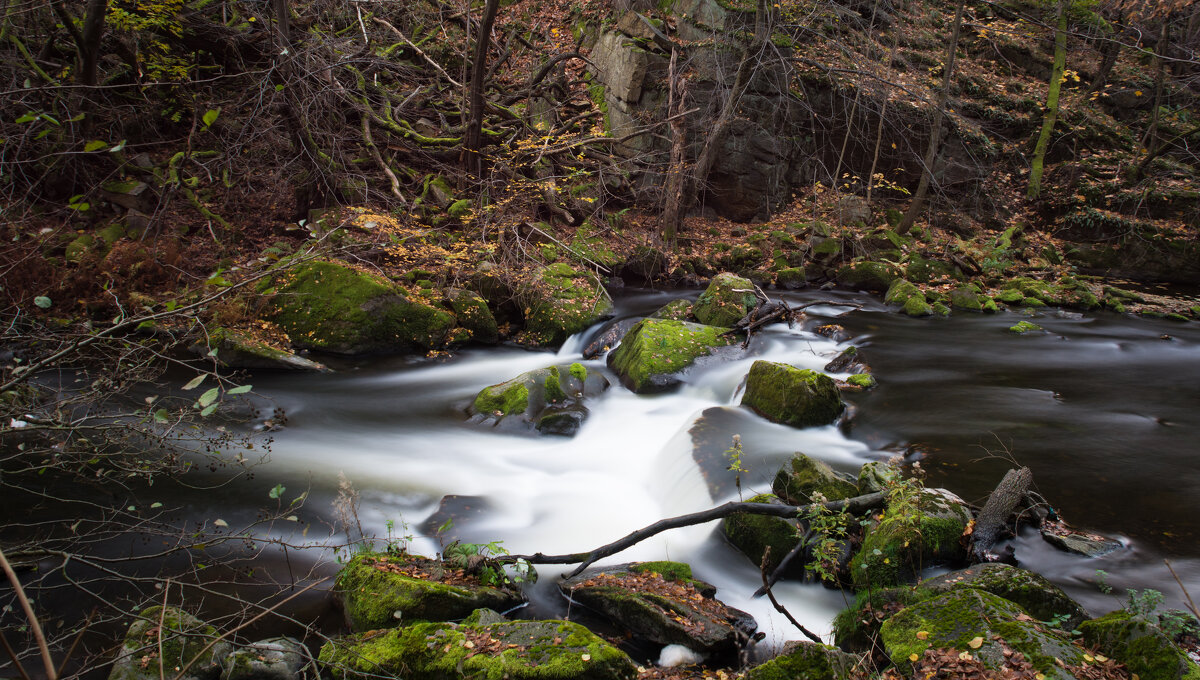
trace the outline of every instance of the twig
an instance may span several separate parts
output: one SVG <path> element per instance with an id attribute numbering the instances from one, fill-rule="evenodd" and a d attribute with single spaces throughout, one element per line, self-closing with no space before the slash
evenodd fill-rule
<path id="1" fill-rule="evenodd" d="M 824 641 L 818 636 L 808 629 L 791 615 L 789 611 L 775 598 L 769 582 L 766 567 L 770 555 L 771 547 L 767 546 L 764 551 L 762 562 L 760 565 L 760 572 L 763 583 L 763 589 L 775 609 L 786 617 L 789 622 L 807 636 L 809 639 L 818 644 L 824 644 Z"/>
<path id="2" fill-rule="evenodd" d="M 385 20 L 377 17 L 371 17 L 374 21 L 381 24 L 390 29 L 394 32 L 419 55 L 437 70 L 445 78 L 456 87 L 462 89 L 464 86 L 453 78 L 444 68 L 408 39 L 401 31 Z"/>
<path id="3" fill-rule="evenodd" d="M 15 668 L 23 680 L 32 680 L 21 663 L 17 654 L 9 644 L 2 631 L 0 631 L 0 643 L 13 661 Z"/>
<path id="4" fill-rule="evenodd" d="M 163 602 L 160 608 L 160 612 L 157 630 L 158 663 L 160 680 L 165 680 L 164 656 L 163 633 L 163 629 L 167 607 L 170 583 L 168 578 L 163 587 Z"/>
<path id="5" fill-rule="evenodd" d="M 1191 597 L 1189 592 L 1180 579 L 1170 563 L 1167 559 L 1164 559 L 1164 563 L 1179 586 L 1188 604 L 1189 611 L 1200 620 L 1200 613 Z"/>
<path id="6" fill-rule="evenodd" d="M 0 566 L 8 578 L 27 618 L 41 654 L 48 680 L 57 680 L 58 676 L 44 633 L 28 599 L 24 592 L 22 585 L 4 554 L 0 548 Z"/>

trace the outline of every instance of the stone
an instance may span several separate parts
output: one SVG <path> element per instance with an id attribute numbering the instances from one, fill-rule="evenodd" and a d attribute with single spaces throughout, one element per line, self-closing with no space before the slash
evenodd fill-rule
<path id="1" fill-rule="evenodd" d="M 1124 548 L 1123 544 L 1118 540 L 1095 534 L 1073 530 L 1068 528 L 1064 529 L 1052 528 L 1049 524 L 1042 528 L 1041 532 L 1042 538 L 1061 550 L 1092 558 L 1103 556 Z"/>
<path id="2" fill-rule="evenodd" d="M 471 677 L 517 680 L 634 680 L 638 668 L 626 654 L 577 623 L 566 621 L 512 621 L 460 625 L 430 622 L 414 624 L 401 629 L 373 632 L 334 640 L 323 646 L 318 657 L 321 664 L 332 677 L 360 680 L 382 677 L 394 677 L 409 680 L 450 680 L 454 678 Z"/>
<path id="3" fill-rule="evenodd" d="M 879 492 L 883 491 L 898 482 L 902 479 L 901 471 L 896 467 L 885 462 L 873 461 L 865 464 L 860 468 L 857 480 L 859 493 L 864 494 Z"/>
<path id="4" fill-rule="evenodd" d="M 857 224 L 867 224 L 871 219 L 871 212 L 869 204 L 861 197 L 850 195 L 839 198 L 837 206 L 837 217 L 840 224 L 844 226 L 853 226 Z"/>
<path id="5" fill-rule="evenodd" d="M 336 582 L 336 592 L 351 630 L 360 632 L 400 626 L 422 621 L 445 621 L 462 619 L 476 609 L 487 608 L 505 611 L 524 602 L 520 593 L 508 587 L 498 587 L 476 584 L 450 584 L 408 574 L 437 574 L 445 569 L 440 562 L 419 556 L 404 554 L 364 553 L 355 556 L 339 572 Z"/>
<path id="6" fill-rule="evenodd" d="M 756 625 L 748 614 L 726 606 L 713 597 L 716 589 L 709 584 L 692 579 L 689 565 L 673 562 L 649 562 L 595 568 L 559 583 L 560 590 L 572 600 L 598 613 L 628 637 L 666 645 L 676 644 L 706 655 L 728 655 L 737 651 L 739 639 L 753 635 Z"/>
<path id="7" fill-rule="evenodd" d="M 1024 334 L 1043 330 L 1040 325 L 1027 321 L 1022 320 L 1008 329 L 1011 332 L 1017 334 Z"/>
<path id="8" fill-rule="evenodd" d="M 234 650 L 225 660 L 223 680 L 293 680 L 297 678 L 306 661 L 306 650 L 299 641 L 289 637 L 278 637 L 252 643 Z"/>
<path id="9" fill-rule="evenodd" d="M 457 288 L 447 288 L 444 292 L 448 305 L 454 313 L 458 326 L 469 332 L 471 341 L 487 344 L 497 343 L 499 337 L 497 321 L 489 308 L 486 300 L 476 292 L 470 290 Z"/>
<path id="10" fill-rule="evenodd" d="M 649 318 L 674 320 L 681 321 L 686 321 L 693 318 L 691 312 L 692 304 L 686 300 L 678 299 L 670 302 L 654 312 Z"/>
<path id="11" fill-rule="evenodd" d="M 830 373 L 852 373 L 869 372 L 869 367 L 866 363 L 857 347 L 852 346 L 845 349 L 841 352 L 832 360 L 823 367 L 824 371 Z"/>
<path id="12" fill-rule="evenodd" d="M 468 410 L 473 422 L 495 427 L 502 426 L 510 430 L 536 431 L 573 437 L 587 416 L 586 400 L 598 396 L 610 386 L 607 378 L 596 372 L 589 372 L 582 364 L 574 363 L 569 365 L 558 365 L 526 372 L 510 380 L 483 388 L 477 395 Z"/>
<path id="13" fill-rule="evenodd" d="M 633 326 L 626 334 L 617 349 L 609 354 L 608 362 L 626 387 L 637 393 L 663 392 L 672 389 L 681 383 L 680 373 L 701 358 L 713 354 L 715 350 L 735 343 L 737 339 L 724 333 L 729 329 L 680 321 L 660 319 L 644 319 Z"/>
<path id="14" fill-rule="evenodd" d="M 916 317 L 933 315 L 934 311 L 933 307 L 927 302 L 925 294 L 915 285 L 901 278 L 896 278 L 889 287 L 884 297 L 885 303 L 901 305 L 903 312 L 907 315 Z"/>
<path id="15" fill-rule="evenodd" d="M 772 484 L 772 493 L 792 505 L 804 505 L 816 502 L 815 495 L 820 494 L 827 501 L 840 500 L 857 496 L 859 492 L 855 484 L 832 470 L 827 464 L 801 453 L 795 453 L 790 460 L 777 472 Z"/>
<path id="16" fill-rule="evenodd" d="M 561 345 L 569 336 L 585 330 L 594 323 L 611 315 L 613 304 L 607 292 L 595 277 L 586 272 L 574 269 L 565 263 L 556 263 L 538 270 L 531 285 L 523 286 L 517 295 L 524 312 L 525 328 L 519 338 L 521 342 L 541 347 Z"/>
<path id="17" fill-rule="evenodd" d="M 853 581 L 856 587 L 880 588 L 906 584 L 925 567 L 940 563 L 965 561 L 966 551 L 959 540 L 972 519 L 972 513 L 965 503 L 952 493 L 943 489 L 918 488 L 912 492 L 898 497 L 894 492 L 882 519 L 867 529 L 862 544 L 850 565 Z"/>
<path id="18" fill-rule="evenodd" d="M 723 520 L 722 527 L 725 536 L 734 547 L 747 556 L 756 568 L 761 565 L 765 551 L 770 547 L 770 556 L 767 562 L 768 571 L 774 571 L 790 551 L 798 544 L 802 537 L 796 521 L 774 516 L 746 513 L 736 513 Z M 747 502 L 760 503 L 783 504 L 782 500 L 771 494 L 762 494 L 749 498 Z M 803 577 L 803 565 L 801 560 L 792 560 L 789 576 Z"/>
<path id="19" fill-rule="evenodd" d="M 865 667 L 865 660 L 859 656 L 845 653 L 831 646 L 804 641 L 794 641 L 788 643 L 780 655 L 763 663 L 748 669 L 743 676 L 743 680 L 848 680 L 859 675 Z"/>
<path id="20" fill-rule="evenodd" d="M 139 181 L 114 181 L 103 184 L 101 188 L 101 196 L 109 202 L 128 210 L 134 210 L 144 213 L 154 213 L 159 201 L 157 194 L 147 183 Z"/>
<path id="21" fill-rule="evenodd" d="M 807 285 L 806 271 L 804 267 L 788 267 L 779 270 L 776 274 L 776 286 L 789 290 L 794 290 L 802 288 Z"/>
<path id="22" fill-rule="evenodd" d="M 704 292 L 699 297 L 693 306 L 692 313 L 700 323 L 714 326 L 731 327 L 758 304 L 754 291 L 754 286 L 748 279 L 728 273 L 722 273 L 715 276 Z"/>
<path id="23" fill-rule="evenodd" d="M 759 360 L 753 364 L 746 378 L 746 387 L 741 403 L 771 421 L 799 428 L 831 424 L 845 408 L 834 382 L 829 376 L 806 369 L 800 369 L 784 364 Z"/>
<path id="24" fill-rule="evenodd" d="M 1043 622 L 1056 621 L 1056 627 L 1068 631 L 1076 628 L 1088 617 L 1086 611 L 1060 588 L 1039 574 L 1005 564 L 995 563 L 984 563 L 926 579 L 919 583 L 918 588 L 930 595 L 937 595 L 965 588 L 974 588 L 985 591 L 1019 605 L 1035 618 Z"/>
<path id="25" fill-rule="evenodd" d="M 890 264 L 870 261 L 845 264 L 837 270 L 835 277 L 838 283 L 843 286 L 879 293 L 887 292 L 892 284 L 900 278 L 900 268 Z"/>
<path id="26" fill-rule="evenodd" d="M 1100 618 L 1082 623 L 1079 627 L 1087 644 L 1098 648 L 1106 654 L 1126 665 L 1129 671 L 1149 680 L 1200 680 L 1200 668 L 1156 623 L 1124 610 L 1118 610 Z"/>
<path id="27" fill-rule="evenodd" d="M 221 675 L 223 663 L 231 648 L 228 643 L 221 641 L 206 649 L 219 634 L 216 628 L 181 610 L 171 607 L 155 606 L 141 610 L 136 621 L 130 625 L 109 676 L 109 680 L 159 680 L 160 646 L 162 666 L 174 676 L 177 669 L 190 665 L 182 680 L 217 680 Z"/>
<path id="28" fill-rule="evenodd" d="M 239 332 L 219 327 L 211 330 L 206 337 L 189 347 L 190 352 L 203 356 L 213 356 L 222 367 L 235 370 L 239 369 L 305 371 L 324 372 L 329 370 L 325 365 L 283 349 L 276 348 L 262 341 L 254 340 Z"/>

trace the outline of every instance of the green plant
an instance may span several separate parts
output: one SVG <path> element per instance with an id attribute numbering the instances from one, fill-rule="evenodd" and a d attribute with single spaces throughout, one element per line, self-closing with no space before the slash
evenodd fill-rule
<path id="1" fill-rule="evenodd" d="M 732 444 L 730 448 L 726 450 L 725 454 L 730 463 L 727 469 L 735 474 L 735 485 L 737 489 L 739 500 L 742 500 L 741 477 L 742 474 L 748 472 L 748 469 L 743 466 L 743 458 L 744 452 L 742 446 L 740 434 L 734 434 L 732 437 Z"/>
<path id="2" fill-rule="evenodd" d="M 812 558 L 806 567 L 811 575 L 822 581 L 833 582 L 837 580 L 837 569 L 841 542 L 845 539 L 849 522 L 849 516 L 844 509 L 835 512 L 823 505 L 827 499 L 819 492 L 815 492 L 812 497 L 812 502 L 808 509 L 802 516 L 808 527 L 806 546 Z"/>
<path id="3" fill-rule="evenodd" d="M 513 562 L 502 564 L 494 558 L 510 554 L 502 545 L 502 541 L 494 541 L 487 543 L 469 543 L 455 541 L 444 548 L 441 559 L 448 564 L 474 574 L 483 585 L 497 587 L 526 582 L 531 583 L 536 581 L 537 573 L 533 566 L 525 560 L 519 559 Z"/>

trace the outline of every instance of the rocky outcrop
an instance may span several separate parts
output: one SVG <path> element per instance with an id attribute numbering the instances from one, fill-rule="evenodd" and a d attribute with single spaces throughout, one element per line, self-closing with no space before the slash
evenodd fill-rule
<path id="1" fill-rule="evenodd" d="M 736 342 L 734 337 L 726 334 L 726 328 L 662 319 L 644 319 L 633 326 L 623 338 L 619 347 L 609 354 L 608 362 L 626 387 L 637 393 L 652 393 L 670 390 L 681 383 L 679 374 L 699 359 Z"/>
<path id="2" fill-rule="evenodd" d="M 587 370 L 582 364 L 574 363 L 529 371 L 502 383 L 486 387 L 478 393 L 468 410 L 473 422 L 515 430 L 536 431 L 545 434 L 573 436 L 589 414 L 585 401 L 600 394 L 610 386 L 605 376 Z"/>
<path id="3" fill-rule="evenodd" d="M 799 428 L 831 424 L 845 408 L 834 382 L 829 376 L 806 369 L 800 369 L 784 364 L 759 360 L 753 364 L 746 378 L 746 387 L 741 403 L 771 421 Z"/>
<path id="4" fill-rule="evenodd" d="M 973 566 L 924 580 L 917 586 L 924 596 L 928 597 L 966 588 L 974 588 L 985 591 L 1019 605 L 1039 621 L 1057 621 L 1059 629 L 1068 630 L 1076 629 L 1087 617 L 1085 610 L 1058 587 L 1040 575 L 1027 570 L 999 563 L 986 563 Z"/>
<path id="5" fill-rule="evenodd" d="M 453 311 L 460 327 L 469 333 L 471 341 L 488 344 L 498 342 L 498 324 L 485 299 L 474 291 L 457 288 L 447 288 L 444 292 L 448 304 Z"/>

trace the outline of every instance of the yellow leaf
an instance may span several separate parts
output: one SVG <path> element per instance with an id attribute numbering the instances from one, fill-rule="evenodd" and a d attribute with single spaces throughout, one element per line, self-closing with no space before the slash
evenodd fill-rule
<path id="1" fill-rule="evenodd" d="M 928 639 L 929 633 L 926 631 L 918 631 L 916 634 L 917 639 L 924 640 Z"/>
<path id="2" fill-rule="evenodd" d="M 1090 655 L 1085 653 L 1083 658 L 1086 662 L 1090 663 L 1095 661 L 1095 658 Z"/>
<path id="3" fill-rule="evenodd" d="M 909 655 L 909 660 L 912 662 L 916 662 L 919 658 L 919 656 L 915 653 L 913 653 Z"/>
<path id="4" fill-rule="evenodd" d="M 959 660 L 971 660 L 972 658 L 971 653 L 963 651 L 958 656 Z"/>
<path id="5" fill-rule="evenodd" d="M 1108 657 L 1101 655 L 1097 654 L 1095 657 L 1095 660 L 1101 663 L 1107 662 L 1109 660 Z"/>
<path id="6" fill-rule="evenodd" d="M 983 643 L 983 639 L 981 636 L 977 636 L 968 642 L 968 646 L 974 649 L 979 649 Z"/>
<path id="7" fill-rule="evenodd" d="M 1139 96 L 1139 98 L 1143 94 L 1141 90 L 1136 90 L 1135 92 L 1135 96 Z"/>

